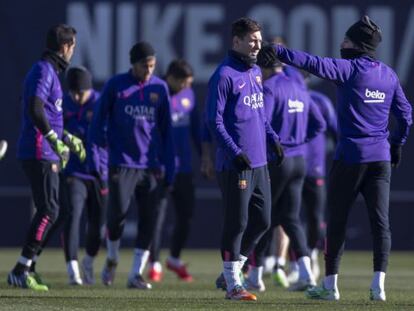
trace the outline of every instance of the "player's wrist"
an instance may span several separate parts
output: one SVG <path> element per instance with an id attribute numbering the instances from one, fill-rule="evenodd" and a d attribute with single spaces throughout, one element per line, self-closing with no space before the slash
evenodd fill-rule
<path id="1" fill-rule="evenodd" d="M 56 132 L 53 129 L 51 130 L 43 136 L 49 141 L 54 142 L 58 139 L 58 136 Z"/>

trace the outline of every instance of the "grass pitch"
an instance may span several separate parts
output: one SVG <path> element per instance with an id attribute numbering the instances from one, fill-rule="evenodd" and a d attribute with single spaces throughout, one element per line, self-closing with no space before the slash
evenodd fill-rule
<path id="1" fill-rule="evenodd" d="M 392 252 L 386 283 L 387 302 L 383 303 L 369 301 L 369 289 L 371 277 L 371 254 L 367 252 L 346 252 L 342 262 L 339 283 L 341 298 L 339 302 L 316 301 L 306 299 L 303 293 L 293 293 L 274 287 L 268 275 L 265 280 L 267 292 L 258 294 L 258 302 L 238 302 L 225 300 L 223 291 L 215 289 L 214 282 L 221 267 L 219 251 L 185 251 L 183 259 L 191 264 L 189 268 L 196 280 L 192 283 L 184 283 L 178 280 L 175 275 L 166 270 L 163 283 L 153 284 L 153 290 L 147 291 L 126 289 L 126 281 L 131 262 L 132 250 L 123 250 L 114 286 L 108 287 L 101 285 L 99 275 L 104 259 L 104 253 L 100 254 L 95 266 L 98 285 L 92 286 L 75 287 L 67 285 L 66 268 L 61 250 L 46 249 L 38 264 L 38 271 L 51 286 L 50 292 L 40 293 L 9 287 L 6 283 L 7 274 L 14 264 L 19 254 L 18 249 L 1 249 L 0 254 L 0 310 L 118 310 L 273 310 L 414 310 L 414 253 L 404 252 Z M 161 258 L 165 258 L 164 252 Z"/>

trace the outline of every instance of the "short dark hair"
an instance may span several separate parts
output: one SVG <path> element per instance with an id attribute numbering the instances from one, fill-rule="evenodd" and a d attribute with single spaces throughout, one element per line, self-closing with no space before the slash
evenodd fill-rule
<path id="1" fill-rule="evenodd" d="M 47 33 L 46 41 L 46 45 L 47 49 L 57 52 L 61 49 L 62 45 L 66 44 L 70 44 L 70 45 L 74 43 L 74 38 L 77 32 L 76 32 L 75 28 L 65 24 L 59 24 L 50 28 Z"/>
<path id="2" fill-rule="evenodd" d="M 188 62 L 183 59 L 176 59 L 171 62 L 168 67 L 167 71 L 166 76 L 172 76 L 178 79 L 183 79 L 194 76 L 193 75 L 193 70 L 191 66 Z"/>
<path id="3" fill-rule="evenodd" d="M 75 67 L 70 67 L 67 71 L 66 76 L 66 80 L 68 88 L 70 91 L 74 91 L 76 92 L 88 90 L 92 88 L 92 76 L 89 70 L 86 68 L 82 66 L 73 66 Z"/>
<path id="4" fill-rule="evenodd" d="M 233 22 L 232 25 L 231 32 L 232 38 L 236 36 L 240 38 L 244 38 L 247 34 L 252 32 L 261 31 L 261 27 L 259 23 L 256 21 L 246 17 L 242 17 Z"/>
<path id="5" fill-rule="evenodd" d="M 150 57 L 155 57 L 155 51 L 151 44 L 147 42 L 143 41 L 139 41 L 141 42 L 138 42 L 131 48 L 129 53 L 130 57 L 130 63 L 133 64 L 149 58 Z"/>

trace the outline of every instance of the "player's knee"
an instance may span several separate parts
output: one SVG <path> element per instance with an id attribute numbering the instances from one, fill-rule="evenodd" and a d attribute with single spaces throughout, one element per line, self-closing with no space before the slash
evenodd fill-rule
<path id="1" fill-rule="evenodd" d="M 247 219 L 240 219 L 236 221 L 232 221 L 232 223 L 227 226 L 225 226 L 224 230 L 228 232 L 228 234 L 233 235 L 238 235 L 244 233 L 247 227 Z"/>
<path id="2" fill-rule="evenodd" d="M 54 223 L 58 220 L 59 214 L 59 209 L 52 209 L 50 210 L 45 213 L 48 218 L 49 222 L 53 224 Z"/>
<path id="3" fill-rule="evenodd" d="M 374 237 L 374 238 L 385 239 L 387 238 L 388 240 L 391 236 L 391 232 L 389 227 L 375 227 L 377 228 L 373 228 L 371 232 Z"/>
<path id="4" fill-rule="evenodd" d="M 261 230 L 262 231 L 266 231 L 270 229 L 272 225 L 271 219 L 267 217 L 263 217 L 260 221 L 259 223 L 258 221 L 258 226 Z"/>

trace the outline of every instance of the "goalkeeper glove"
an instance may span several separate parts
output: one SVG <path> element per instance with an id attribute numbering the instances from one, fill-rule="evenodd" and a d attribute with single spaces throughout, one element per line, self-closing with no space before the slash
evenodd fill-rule
<path id="1" fill-rule="evenodd" d="M 81 162 L 85 161 L 86 157 L 86 153 L 82 140 L 75 136 L 71 134 L 65 130 L 64 132 L 63 139 L 64 143 L 69 147 L 70 151 L 77 155 Z"/>
<path id="2" fill-rule="evenodd" d="M 402 154 L 402 146 L 400 145 L 392 144 L 390 149 L 391 157 L 391 163 L 392 167 L 396 168 L 400 165 Z"/>
<path id="3" fill-rule="evenodd" d="M 243 153 L 239 153 L 233 160 L 233 164 L 239 172 L 240 171 L 249 170 L 251 169 L 250 164 L 251 166 L 251 163 L 247 155 Z"/>
<path id="4" fill-rule="evenodd" d="M 62 170 L 66 165 L 69 159 L 70 152 L 69 147 L 65 145 L 63 141 L 59 139 L 57 134 L 55 131 L 51 130 L 48 134 L 45 135 L 45 138 L 48 140 L 49 144 L 53 150 L 60 159 L 61 166 Z"/>
<path id="5" fill-rule="evenodd" d="M 279 168 L 283 163 L 284 159 L 285 158 L 284 153 L 283 147 L 281 146 L 280 142 L 276 142 L 273 146 L 272 144 L 272 150 L 275 154 L 277 158 L 276 159 L 276 164 Z"/>
<path id="6" fill-rule="evenodd" d="M 280 62 L 277 57 L 276 52 L 273 46 L 271 45 L 267 45 L 262 47 L 257 56 L 257 63 L 260 67 L 269 68 L 274 66 L 275 65 L 280 64 Z"/>

